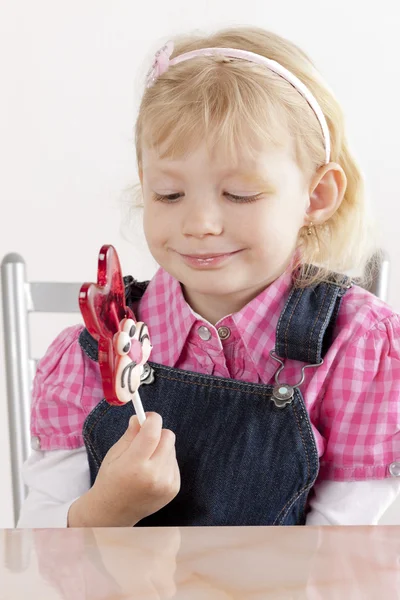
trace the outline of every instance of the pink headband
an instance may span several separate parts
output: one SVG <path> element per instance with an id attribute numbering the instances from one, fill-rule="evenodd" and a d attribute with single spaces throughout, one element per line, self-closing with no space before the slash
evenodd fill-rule
<path id="1" fill-rule="evenodd" d="M 169 67 L 193 58 L 200 56 L 207 56 L 220 55 L 230 58 L 236 58 L 245 60 L 265 66 L 289 82 L 305 99 L 315 114 L 320 124 L 322 131 L 325 143 L 326 164 L 330 163 L 330 136 L 328 126 L 323 113 L 315 97 L 305 85 L 291 72 L 277 62 L 252 52 L 229 48 L 206 48 L 193 51 L 182 54 L 170 60 L 170 57 L 173 51 L 173 42 L 170 41 L 156 53 L 154 62 L 147 76 L 147 87 L 151 87 L 156 82 L 157 78 L 166 72 Z"/>

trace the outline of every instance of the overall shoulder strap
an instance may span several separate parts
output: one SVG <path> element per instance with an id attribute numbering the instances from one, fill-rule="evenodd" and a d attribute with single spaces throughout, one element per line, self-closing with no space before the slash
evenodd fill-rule
<path id="1" fill-rule="evenodd" d="M 312 286 L 304 288 L 293 287 L 279 320 L 276 333 L 276 342 L 275 351 L 278 356 L 317 365 L 326 353 L 332 342 L 332 336 L 342 297 L 352 285 L 351 279 L 345 276 L 340 277 L 334 275 L 331 282 L 325 282 Z"/>

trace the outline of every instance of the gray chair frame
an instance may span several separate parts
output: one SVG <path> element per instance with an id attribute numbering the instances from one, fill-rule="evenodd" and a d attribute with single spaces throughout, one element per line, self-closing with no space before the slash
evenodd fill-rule
<path id="1" fill-rule="evenodd" d="M 78 297 L 81 284 L 77 283 L 45 282 L 28 282 L 26 275 L 26 265 L 22 257 L 14 252 L 4 256 L 1 266 L 1 281 L 3 316 L 4 348 L 10 447 L 12 490 L 13 519 L 16 526 L 22 503 L 27 493 L 21 474 L 22 465 L 30 454 L 30 425 L 31 391 L 37 360 L 31 356 L 30 349 L 29 322 L 29 314 L 33 312 L 50 313 L 79 313 Z"/>
<path id="2" fill-rule="evenodd" d="M 28 282 L 26 275 L 26 267 L 24 259 L 18 254 L 10 253 L 5 256 L 1 265 L 1 281 L 4 331 L 5 367 L 6 377 L 12 484 L 12 496 L 15 525 L 17 522 L 21 506 L 26 495 L 26 491 L 21 474 L 22 465 L 30 454 L 30 427 L 31 389 L 37 361 L 30 355 L 29 314 L 33 312 L 50 313 L 79 313 L 78 297 L 81 284 L 77 283 L 45 282 Z M 372 274 L 369 290 L 383 300 L 387 299 L 389 276 L 389 259 L 383 252 Z"/>

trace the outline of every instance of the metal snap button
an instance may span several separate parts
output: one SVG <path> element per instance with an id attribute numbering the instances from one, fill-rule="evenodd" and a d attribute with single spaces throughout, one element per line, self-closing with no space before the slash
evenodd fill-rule
<path id="1" fill-rule="evenodd" d="M 40 438 L 36 436 L 32 436 L 31 441 L 31 448 L 34 450 L 40 450 L 41 448 Z"/>
<path id="2" fill-rule="evenodd" d="M 145 363 L 142 368 L 142 371 L 140 379 L 141 380 L 141 384 L 150 384 L 154 382 L 155 380 L 154 369 L 147 364 L 149 363 Z"/>
<path id="3" fill-rule="evenodd" d="M 288 405 L 291 404 L 294 396 L 294 388 L 286 384 L 279 384 L 274 387 L 273 391 L 272 400 L 277 408 L 284 408 Z"/>
<path id="4" fill-rule="evenodd" d="M 201 339 L 205 341 L 207 341 L 211 339 L 212 335 L 209 329 L 205 326 L 200 326 L 198 329 L 198 334 Z"/>
<path id="5" fill-rule="evenodd" d="M 217 329 L 219 337 L 221 340 L 225 340 L 229 338 L 231 334 L 231 332 L 229 328 L 225 326 L 221 326 Z"/>
<path id="6" fill-rule="evenodd" d="M 392 463 L 391 463 L 389 467 L 389 471 L 392 476 L 395 477 L 400 477 L 400 461 L 396 461 Z"/>

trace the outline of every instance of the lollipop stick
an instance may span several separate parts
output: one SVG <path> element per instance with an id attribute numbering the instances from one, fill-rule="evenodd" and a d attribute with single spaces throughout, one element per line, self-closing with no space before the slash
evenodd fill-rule
<path id="1" fill-rule="evenodd" d="M 141 427 L 146 419 L 146 417 L 140 397 L 139 393 L 137 390 L 133 396 L 132 400 L 136 414 L 138 418 Z"/>

